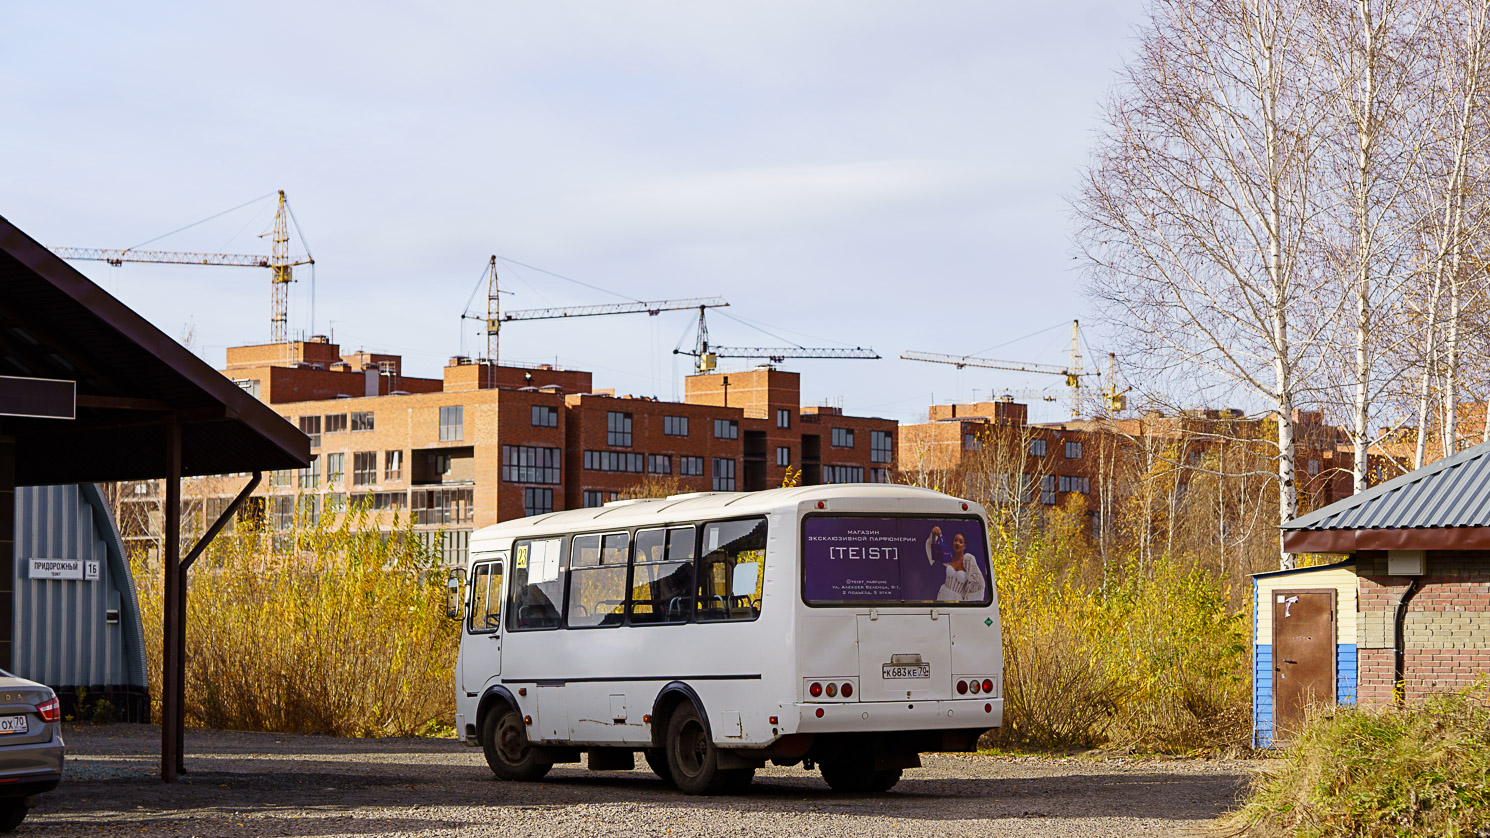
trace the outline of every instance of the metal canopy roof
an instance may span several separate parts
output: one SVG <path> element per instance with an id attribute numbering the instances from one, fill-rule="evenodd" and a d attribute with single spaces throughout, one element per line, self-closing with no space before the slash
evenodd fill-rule
<path id="1" fill-rule="evenodd" d="M 1285 532 L 1345 530 L 1380 530 L 1490 527 L 1490 443 L 1483 443 L 1290 521 L 1281 526 Z"/>
<path id="2" fill-rule="evenodd" d="M 310 461 L 309 440 L 302 432 L 0 216 L 0 375 L 76 380 L 78 418 L 71 420 L 0 417 L 0 431 L 16 439 L 16 484 L 39 485 L 158 478 L 167 475 L 166 427 L 173 416 L 182 426 L 182 474 L 191 476 L 302 467 Z"/>

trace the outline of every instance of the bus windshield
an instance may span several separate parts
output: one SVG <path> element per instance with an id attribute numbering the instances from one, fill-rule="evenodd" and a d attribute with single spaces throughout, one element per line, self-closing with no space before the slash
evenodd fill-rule
<path id="1" fill-rule="evenodd" d="M 990 603 L 992 582 L 984 526 L 978 518 L 874 517 L 825 516 L 815 515 L 803 520 L 803 596 L 808 605 L 900 605 L 938 602 L 984 605 Z"/>

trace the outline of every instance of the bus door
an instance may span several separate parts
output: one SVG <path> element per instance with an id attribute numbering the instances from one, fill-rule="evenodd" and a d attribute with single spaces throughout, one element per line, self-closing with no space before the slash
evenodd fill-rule
<path id="1" fill-rule="evenodd" d="M 495 557 L 472 562 L 469 583 L 469 606 L 459 655 L 462 687 L 467 692 L 478 692 L 501 673 L 502 613 L 505 554 L 499 554 Z"/>

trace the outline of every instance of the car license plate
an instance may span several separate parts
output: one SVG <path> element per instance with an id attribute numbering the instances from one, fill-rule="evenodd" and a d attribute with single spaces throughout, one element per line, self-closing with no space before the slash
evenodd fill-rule
<path id="1" fill-rule="evenodd" d="M 907 665 L 887 664 L 882 665 L 882 678 L 887 680 L 892 679 L 904 679 L 931 678 L 929 663 Z"/>
<path id="2" fill-rule="evenodd" d="M 27 716 L 23 715 L 17 715 L 15 716 L 0 716 L 0 735 L 11 734 L 24 734 L 28 732 L 28 723 Z"/>

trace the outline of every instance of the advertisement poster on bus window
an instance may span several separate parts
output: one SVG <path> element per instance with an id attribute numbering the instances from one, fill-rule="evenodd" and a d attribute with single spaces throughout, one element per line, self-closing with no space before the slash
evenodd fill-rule
<path id="1" fill-rule="evenodd" d="M 977 519 L 817 517 L 804 520 L 803 570 L 805 599 L 812 603 L 854 604 L 859 603 L 988 602 L 991 576 L 983 526 Z"/>

